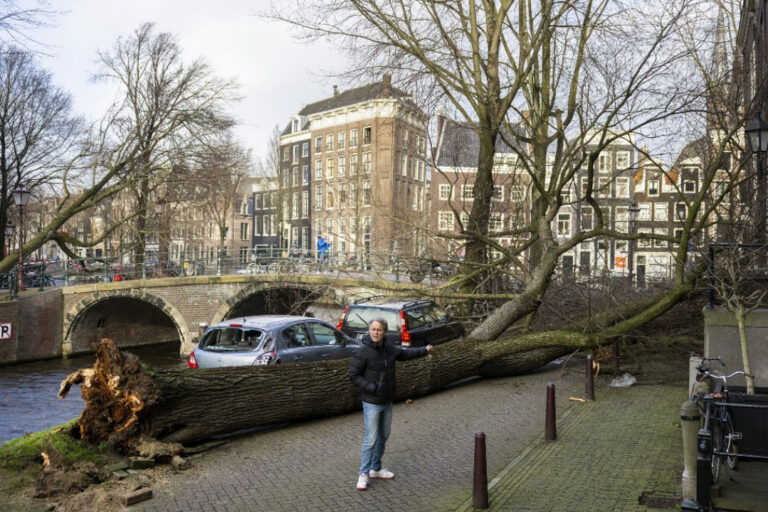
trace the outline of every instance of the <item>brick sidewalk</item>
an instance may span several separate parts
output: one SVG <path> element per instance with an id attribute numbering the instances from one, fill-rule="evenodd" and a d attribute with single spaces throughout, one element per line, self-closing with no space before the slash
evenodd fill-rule
<path id="1" fill-rule="evenodd" d="M 398 474 L 394 481 L 374 481 L 366 493 L 354 489 L 363 427 L 361 412 L 301 423 L 243 437 L 190 459 L 192 468 L 182 473 L 154 470 L 154 498 L 130 508 L 139 511 L 211 510 L 220 511 L 440 511 L 462 509 L 471 504 L 474 432 L 485 431 L 487 439 L 491 510 L 570 511 L 647 510 L 637 502 L 643 492 L 657 498 L 673 497 L 679 488 L 681 451 L 680 447 L 679 410 L 685 392 L 682 386 L 640 385 L 625 389 L 609 389 L 602 377 L 597 381 L 597 402 L 585 404 L 568 401 L 568 396 L 584 396 L 583 366 L 575 365 L 566 371 L 556 368 L 524 376 L 472 381 L 394 408 L 393 432 L 385 456 L 384 465 Z M 543 443 L 544 405 L 548 381 L 557 385 L 558 442 Z"/>

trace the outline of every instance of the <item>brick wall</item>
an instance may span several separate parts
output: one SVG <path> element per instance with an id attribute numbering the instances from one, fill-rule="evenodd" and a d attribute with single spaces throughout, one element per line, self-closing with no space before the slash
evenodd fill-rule
<path id="1" fill-rule="evenodd" d="M 2 302 L 0 305 L 0 323 L 12 323 L 12 339 L 8 340 L 0 340 L 0 365 L 16 362 L 18 327 L 18 302 Z"/>

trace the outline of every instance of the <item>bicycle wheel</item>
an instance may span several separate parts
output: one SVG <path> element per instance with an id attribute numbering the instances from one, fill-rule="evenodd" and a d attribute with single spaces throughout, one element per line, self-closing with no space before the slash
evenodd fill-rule
<path id="1" fill-rule="evenodd" d="M 730 453 L 738 453 L 738 445 L 737 445 L 732 424 L 730 413 L 726 412 L 724 419 L 725 431 L 725 450 Z M 733 470 L 737 469 L 738 459 L 737 455 L 728 455 L 726 458 L 726 463 L 729 468 Z"/>
<path id="2" fill-rule="evenodd" d="M 714 453 L 715 451 L 720 452 L 724 451 L 726 442 L 723 435 L 724 434 L 721 422 L 718 417 L 713 423 L 712 433 L 713 451 L 711 464 L 712 470 L 712 484 L 719 482 L 722 461 L 723 457 Z"/>

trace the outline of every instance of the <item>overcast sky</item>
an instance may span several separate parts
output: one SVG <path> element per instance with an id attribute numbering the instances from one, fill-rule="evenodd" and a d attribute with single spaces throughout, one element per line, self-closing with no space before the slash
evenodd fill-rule
<path id="1" fill-rule="evenodd" d="M 299 111 L 304 104 L 320 100 L 331 95 L 334 81 L 322 78 L 321 71 L 335 68 L 339 63 L 333 52 L 319 45 L 308 46 L 293 40 L 287 26 L 266 21 L 255 15 L 258 10 L 267 7 L 269 0 L 73 0 L 65 2 L 53 0 L 49 5 L 54 9 L 67 11 L 53 19 L 54 26 L 40 29 L 33 34 L 50 56 L 40 56 L 41 66 L 53 72 L 55 84 L 73 94 L 75 113 L 91 118 L 98 118 L 114 98 L 114 92 L 102 83 L 95 83 L 89 79 L 98 69 L 96 50 L 111 48 L 119 35 L 128 35 L 144 22 L 154 22 L 157 30 L 175 34 L 188 60 L 202 56 L 218 76 L 237 79 L 241 86 L 242 100 L 237 106 L 234 113 L 241 123 L 236 132 L 243 142 L 258 156 L 264 156 L 272 127 L 287 124 L 289 114 Z M 341 90 L 348 88 L 354 84 L 338 84 Z"/>

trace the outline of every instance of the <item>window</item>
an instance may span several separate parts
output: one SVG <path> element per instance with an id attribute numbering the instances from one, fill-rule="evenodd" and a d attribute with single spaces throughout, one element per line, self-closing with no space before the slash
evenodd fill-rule
<path id="1" fill-rule="evenodd" d="M 249 238 L 249 224 L 245 223 L 240 223 L 240 240 L 248 240 Z"/>
<path id="2" fill-rule="evenodd" d="M 350 132 L 350 147 L 357 147 L 358 145 L 358 130 L 353 128 Z"/>
<path id="3" fill-rule="evenodd" d="M 630 166 L 630 151 L 617 151 L 616 156 L 616 166 L 617 170 L 627 170 Z"/>
<path id="4" fill-rule="evenodd" d="M 319 136 L 315 138 L 315 153 L 321 153 L 322 151 L 322 137 Z"/>
<path id="5" fill-rule="evenodd" d="M 467 212 L 461 212 L 459 216 L 460 221 L 464 229 L 468 229 L 469 217 L 469 213 Z"/>
<path id="6" fill-rule="evenodd" d="M 498 232 L 503 230 L 504 223 L 503 214 L 501 213 L 497 213 L 491 212 L 489 220 L 489 230 L 491 231 Z"/>
<path id="7" fill-rule="evenodd" d="M 653 243 L 655 247 L 664 248 L 668 247 L 668 240 L 654 240 Z M 663 228 L 654 228 L 653 233 L 659 236 L 667 236 L 668 234 L 667 230 Z"/>
<path id="8" fill-rule="evenodd" d="M 323 178 L 323 171 L 322 160 L 317 160 L 315 163 L 315 180 L 319 180 Z"/>
<path id="9" fill-rule="evenodd" d="M 592 207 L 586 206 L 582 206 L 581 211 L 581 230 L 590 230 L 593 228 L 594 218 L 594 213 Z"/>
<path id="10" fill-rule="evenodd" d="M 345 176 L 346 172 L 346 157 L 344 156 L 339 156 L 338 159 L 338 176 L 342 177 Z"/>
<path id="11" fill-rule="evenodd" d="M 652 240 L 642 238 L 637 240 L 637 244 L 639 248 L 649 248 L 652 244 Z M 649 228 L 638 228 L 638 234 L 645 235 L 650 235 L 653 231 Z"/>
<path id="12" fill-rule="evenodd" d="M 696 191 L 696 182 L 694 181 L 685 181 L 683 187 L 684 185 L 684 192 L 687 193 L 695 193 Z"/>
<path id="13" fill-rule="evenodd" d="M 351 175 L 355 175 L 357 174 L 358 166 L 358 155 L 359 154 L 355 153 L 350 155 L 350 173 Z"/>
<path id="14" fill-rule="evenodd" d="M 557 219 L 557 236 L 570 236 L 571 232 L 571 213 L 559 213 Z"/>
<path id="15" fill-rule="evenodd" d="M 283 186 L 287 188 L 290 184 L 290 177 L 291 173 L 290 169 L 285 169 L 283 172 Z"/>
<path id="16" fill-rule="evenodd" d="M 297 143 L 296 145 L 293 145 L 293 163 L 297 163 L 299 161 L 300 155 L 300 147 Z"/>
<path id="17" fill-rule="evenodd" d="M 654 206 L 654 220 L 659 221 L 668 221 L 668 203 L 659 203 L 654 203 L 653 208 Z"/>
<path id="18" fill-rule="evenodd" d="M 358 194 L 357 183 L 351 181 L 350 186 L 350 199 L 352 206 L 356 207 L 357 206 L 358 198 Z"/>
<path id="19" fill-rule="evenodd" d="M 302 166 L 303 181 L 305 184 L 309 183 L 310 179 L 310 175 L 309 166 L 310 165 L 306 164 Z"/>
<path id="20" fill-rule="evenodd" d="M 372 132 L 371 131 L 371 127 L 365 127 L 363 130 L 363 145 L 366 145 L 371 143 Z"/>
<path id="21" fill-rule="evenodd" d="M 299 169 L 298 167 L 294 167 L 292 173 L 293 171 L 293 185 L 295 186 L 300 184 L 300 178 Z"/>
<path id="22" fill-rule="evenodd" d="M 682 202 L 678 202 L 675 209 L 676 215 L 676 220 L 681 222 L 685 220 L 687 216 L 687 209 L 686 204 Z"/>
<path id="23" fill-rule="evenodd" d="M 647 183 L 648 183 L 648 196 L 652 197 L 656 197 L 659 196 L 659 180 L 657 179 L 649 179 Z"/>
<path id="24" fill-rule="evenodd" d="M 409 130 L 405 128 L 402 132 L 402 143 L 403 149 L 407 149 L 408 148 Z"/>
<path id="25" fill-rule="evenodd" d="M 453 231 L 454 227 L 454 217 L 452 211 L 439 211 L 438 214 L 438 229 L 441 231 Z"/>
<path id="26" fill-rule="evenodd" d="M 589 179 L 588 177 L 585 177 L 581 178 L 581 197 L 586 197 L 587 195 L 589 183 Z"/>
<path id="27" fill-rule="evenodd" d="M 309 142 L 304 142 L 302 145 L 302 157 L 305 157 L 309 156 Z"/>
<path id="28" fill-rule="evenodd" d="M 307 191 L 303 191 L 302 194 L 302 218 L 306 218 L 308 217 L 309 209 L 309 192 Z"/>
<path id="29" fill-rule="evenodd" d="M 287 147 L 287 146 L 283 148 L 283 156 L 282 160 L 284 161 L 288 161 L 289 159 L 289 155 L 290 147 Z"/>
<path id="30" fill-rule="evenodd" d="M 628 219 L 629 221 L 628 212 L 628 207 L 622 206 L 617 206 L 615 209 L 615 217 L 614 222 L 615 230 L 624 233 L 628 233 Z"/>
<path id="31" fill-rule="evenodd" d="M 292 211 L 291 218 L 294 219 L 298 219 L 299 217 L 300 204 L 299 203 L 299 196 L 300 198 L 299 192 L 295 192 L 293 195 L 292 202 Z"/>
<path id="32" fill-rule="evenodd" d="M 602 173 L 606 173 L 611 171 L 611 154 L 609 153 L 601 152 L 598 157 L 598 171 Z"/>
<path id="33" fill-rule="evenodd" d="M 608 177 L 600 177 L 598 180 L 598 196 L 603 198 L 610 197 L 611 193 L 611 179 Z"/>
<path id="34" fill-rule="evenodd" d="M 333 158 L 330 158 L 326 159 L 326 177 L 331 179 L 334 175 L 334 160 Z"/>
<path id="35" fill-rule="evenodd" d="M 504 197 L 504 188 L 502 185 L 496 186 L 498 185 L 494 185 L 492 195 L 492 200 L 495 201 L 503 201 Z"/>
<path id="36" fill-rule="evenodd" d="M 335 204 L 334 200 L 335 198 L 334 192 L 333 188 L 329 186 L 328 189 L 326 198 L 327 196 L 326 209 L 330 209 L 334 208 Z"/>
<path id="37" fill-rule="evenodd" d="M 325 151 L 329 152 L 334 150 L 333 149 L 333 143 L 334 139 L 333 134 L 328 134 L 326 137 L 326 142 Z"/>
<path id="38" fill-rule="evenodd" d="M 646 221 L 651 220 L 651 203 L 639 203 L 638 206 L 639 210 L 638 215 L 638 221 Z"/>
<path id="39" fill-rule="evenodd" d="M 343 336 L 333 329 L 323 324 L 316 322 L 310 322 L 309 325 L 314 337 L 316 345 L 341 345 L 343 342 Z"/>
<path id="40" fill-rule="evenodd" d="M 329 235 L 335 232 L 334 227 L 334 219 L 330 218 L 329 218 L 327 219 L 326 220 L 326 231 L 328 235 Z"/>
<path id="41" fill-rule="evenodd" d="M 679 246 L 681 238 L 682 238 L 684 229 L 680 228 L 676 228 L 675 230 L 674 228 L 674 235 L 675 241 L 672 245 Z"/>
<path id="42" fill-rule="evenodd" d="M 366 206 L 370 206 L 371 200 L 371 185 L 369 181 L 365 181 L 363 187 L 363 205 Z"/>
<path id="43" fill-rule="evenodd" d="M 449 184 L 440 184 L 439 187 L 439 199 L 444 201 L 446 200 L 450 200 L 452 195 L 452 186 Z"/>
<path id="44" fill-rule="evenodd" d="M 462 185 L 462 200 L 465 201 L 472 201 L 474 198 L 474 186 L 472 185 Z"/>
<path id="45" fill-rule="evenodd" d="M 371 169 L 371 153 L 366 151 L 363 155 L 362 161 L 363 169 L 365 173 L 370 173 Z"/>
<path id="46" fill-rule="evenodd" d="M 344 150 L 345 146 L 346 132 L 339 132 L 337 135 L 337 149 L 340 150 Z"/>
<path id="47" fill-rule="evenodd" d="M 407 177 L 408 156 L 404 153 L 401 157 L 401 176 L 406 177 Z"/>
<path id="48" fill-rule="evenodd" d="M 630 194 L 630 179 L 627 177 L 620 177 L 616 179 L 616 197 L 621 198 L 629 198 Z"/>
<path id="49" fill-rule="evenodd" d="M 260 216 L 255 216 L 254 219 L 254 236 L 260 236 L 262 233 L 262 217 Z"/>
<path id="50" fill-rule="evenodd" d="M 525 197 L 525 188 L 522 186 L 510 186 L 510 202 L 522 202 Z"/>
<path id="51" fill-rule="evenodd" d="M 310 343 L 310 339 L 309 334 L 304 324 L 300 323 L 288 327 L 283 330 L 282 335 L 287 347 L 294 348 L 308 346 Z"/>
<path id="52" fill-rule="evenodd" d="M 347 204 L 346 185 L 345 183 L 341 183 L 338 190 L 339 192 L 339 207 L 341 208 L 346 207 Z"/>
<path id="53" fill-rule="evenodd" d="M 315 210 L 319 210 L 322 209 L 323 199 L 323 187 L 318 185 L 315 189 Z"/>
<path id="54" fill-rule="evenodd" d="M 239 250 L 239 263 L 242 264 L 247 264 L 248 262 L 249 248 L 245 247 L 241 247 Z"/>

